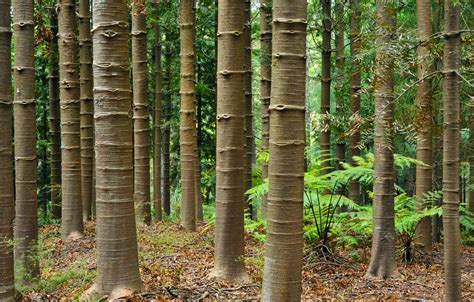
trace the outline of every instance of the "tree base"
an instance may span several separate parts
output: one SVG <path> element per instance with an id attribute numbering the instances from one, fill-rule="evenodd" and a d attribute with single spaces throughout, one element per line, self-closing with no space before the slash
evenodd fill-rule
<path id="1" fill-rule="evenodd" d="M 137 289 L 135 289 L 124 287 L 118 287 L 114 289 L 109 293 L 105 292 L 104 291 L 99 289 L 99 287 L 96 282 L 92 286 L 81 295 L 81 301 L 91 301 L 96 300 L 106 295 L 108 295 L 108 300 L 112 300 L 126 298 L 134 295 L 132 294 L 141 290 L 141 288 Z"/>
<path id="2" fill-rule="evenodd" d="M 238 284 L 244 284 L 251 283 L 252 279 L 250 277 L 245 271 L 229 273 L 229 272 L 223 270 L 213 269 L 211 272 L 211 277 L 215 278 L 217 280 L 221 281 L 225 281 Z"/>

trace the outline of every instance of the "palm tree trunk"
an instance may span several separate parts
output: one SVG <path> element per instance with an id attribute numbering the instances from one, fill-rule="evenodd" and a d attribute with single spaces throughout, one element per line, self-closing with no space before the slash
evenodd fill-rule
<path id="1" fill-rule="evenodd" d="M 245 113 L 243 84 L 244 72 L 244 41 L 243 37 L 244 19 L 244 2 L 240 0 L 220 0 L 218 11 L 218 65 L 217 69 L 218 97 L 217 105 L 216 188 L 216 216 L 215 239 L 215 264 L 214 273 L 220 279 L 231 281 L 247 279 L 244 263 L 242 259 L 244 252 L 244 160 L 245 153 L 244 146 L 244 127 Z"/>
<path id="2" fill-rule="evenodd" d="M 2 178 L 0 182 L 0 285 L 0 300 L 8 302 L 13 302 L 15 294 L 14 285 L 14 273 L 13 248 L 10 242 L 13 238 L 14 201 L 13 166 L 13 150 L 12 146 L 13 136 L 13 108 L 11 90 L 12 92 L 11 57 L 11 0 L 0 0 L 0 126 L 0 167 L 0 174 Z"/>
<path id="3" fill-rule="evenodd" d="M 79 0 L 79 29 L 80 75 L 80 95 L 81 103 L 80 107 L 81 113 L 81 118 L 80 122 L 81 126 L 80 134 L 81 138 L 81 173 L 83 220 L 90 220 L 92 211 L 93 170 L 94 144 L 94 126 L 93 122 L 94 116 L 92 69 L 92 43 L 90 29 L 91 29 L 90 4 L 89 0 Z"/>
<path id="4" fill-rule="evenodd" d="M 165 78 L 166 87 L 165 92 L 165 108 L 162 130 L 163 128 L 163 150 L 162 148 L 163 172 L 162 180 L 163 182 L 163 190 L 162 194 L 164 211 L 169 216 L 171 212 L 170 197 L 170 136 L 171 108 L 171 40 L 171 36 L 169 30 L 165 34 L 166 45 L 165 56 L 165 63 L 166 67 Z M 171 8 L 170 1 L 167 6 L 170 10 Z"/>
<path id="5" fill-rule="evenodd" d="M 162 95 L 162 74 L 161 51 L 161 33 L 159 20 L 159 16 L 158 14 L 154 25 L 155 39 L 154 49 L 155 61 L 155 98 L 154 119 L 153 123 L 154 131 L 154 157 L 153 161 L 154 167 L 153 166 L 154 175 L 153 179 L 154 195 L 155 222 L 162 221 L 162 209 L 161 186 L 161 117 Z M 155 7 L 159 8 L 159 0 L 155 1 Z"/>
<path id="6" fill-rule="evenodd" d="M 133 196 L 133 156 L 132 121 L 129 113 L 131 106 L 131 93 L 129 77 L 128 18 L 127 0 L 105 0 L 93 2 L 93 50 L 94 64 L 93 68 L 96 104 L 95 109 L 96 172 L 97 256 L 97 281 L 90 291 L 97 292 L 101 295 L 108 294 L 116 290 L 126 289 L 132 291 L 141 290 L 141 283 L 138 267 L 138 256 L 136 227 Z"/>
<path id="7" fill-rule="evenodd" d="M 81 192 L 81 166 L 80 113 L 80 94 L 79 79 L 77 59 L 77 40 L 76 31 L 77 27 L 75 10 L 76 6 L 76 0 L 60 0 L 58 8 L 59 34 L 58 35 L 59 40 L 60 86 L 61 122 L 62 156 L 62 212 L 61 235 L 63 239 L 69 239 L 73 240 L 83 235 L 83 218 Z"/>
<path id="8" fill-rule="evenodd" d="M 370 262 L 366 276 L 375 278 L 388 279 L 397 275 L 396 269 L 395 248 L 394 203 L 394 177 L 393 136 L 394 132 L 393 123 L 393 96 L 394 82 L 393 77 L 394 55 L 391 51 L 395 38 L 396 8 L 383 0 L 376 0 L 376 19 L 377 25 L 375 75 L 376 80 L 374 86 L 375 104 L 374 149 L 375 156 L 374 167 L 374 189 L 373 212 L 373 228 L 372 249 Z"/>
<path id="9" fill-rule="evenodd" d="M 262 296 L 262 301 L 300 301 L 302 290 L 303 230 L 303 212 L 305 125 L 306 37 L 307 0 L 273 0 L 273 11 L 272 87 L 270 109 L 270 141 L 269 188 L 267 210 L 267 236 L 265 246 L 265 251 Z"/>
<path id="10" fill-rule="evenodd" d="M 50 125 L 51 157 L 51 201 L 53 218 L 57 219 L 61 217 L 61 149 L 60 116 L 59 83 L 58 47 L 57 34 L 58 30 L 57 25 L 57 14 L 55 8 L 49 8 L 48 13 L 51 35 L 51 39 L 49 42 L 49 56 L 48 60 L 49 70 L 49 95 Z"/>
<path id="11" fill-rule="evenodd" d="M 432 191 L 432 165 L 433 161 L 432 142 L 432 130 L 433 126 L 432 119 L 432 79 L 427 77 L 432 71 L 432 65 L 428 41 L 431 35 L 431 23 L 430 0 L 417 0 L 418 39 L 420 44 L 418 48 L 418 78 L 419 82 L 418 86 L 416 102 L 417 106 L 417 143 L 416 147 L 417 159 L 425 164 L 416 166 L 416 188 L 417 208 L 420 212 L 427 206 L 423 200 L 425 193 Z M 432 249 L 432 235 L 431 218 L 426 216 L 418 225 L 416 229 L 416 242 L 419 250 L 425 253 L 430 253 Z"/>
<path id="12" fill-rule="evenodd" d="M 14 138 L 15 144 L 14 148 L 15 160 L 15 222 L 14 237 L 17 243 L 15 247 L 16 261 L 25 273 L 19 277 L 21 282 L 27 282 L 39 274 L 39 269 L 35 244 L 38 238 L 36 167 L 37 158 L 36 153 L 36 125 L 35 102 L 34 35 L 34 4 L 32 0 L 12 0 L 13 11 L 14 55 L 13 80 L 15 84 L 14 91 Z"/>
<path id="13" fill-rule="evenodd" d="M 132 70 L 133 86 L 133 102 L 134 146 L 134 198 L 136 205 L 136 214 L 138 222 L 143 222 L 148 225 L 151 223 L 150 192 L 150 152 L 149 131 L 148 87 L 147 50 L 146 13 L 145 0 L 132 0 L 132 60 L 133 66 Z"/>
<path id="14" fill-rule="evenodd" d="M 181 105 L 180 114 L 180 151 L 182 194 L 181 205 L 181 222 L 185 229 L 192 231 L 196 230 L 196 203 L 195 190 L 196 180 L 195 176 L 196 154 L 196 139 L 195 134 L 196 130 L 195 121 L 195 34 L 195 23 L 194 0 L 180 0 L 180 57 L 181 61 L 180 84 Z"/>
<path id="15" fill-rule="evenodd" d="M 460 4 L 450 0 L 445 0 L 444 46 L 443 67 L 444 80 L 443 93 L 443 110 L 444 114 L 443 141 L 443 221 L 444 246 L 445 301 L 461 301 L 461 264 L 460 241 L 459 204 L 460 146 L 460 80 L 459 76 L 461 60 L 460 56 L 461 52 L 459 28 L 460 28 Z"/>
<path id="16" fill-rule="evenodd" d="M 351 62 L 350 81 L 350 109 L 351 119 L 350 117 L 351 133 L 349 139 L 349 163 L 354 166 L 356 163 L 353 158 L 360 155 L 360 151 L 359 147 L 360 141 L 360 132 L 359 128 L 360 112 L 360 101 L 361 79 L 361 72 L 359 55 L 361 46 L 360 35 L 360 30 L 361 26 L 360 21 L 360 11 L 359 0 L 350 0 L 350 7 L 351 11 L 350 22 L 350 58 Z M 360 202 L 360 183 L 357 181 L 350 181 L 348 187 L 348 197 L 352 200 L 358 203 Z"/>
<path id="17" fill-rule="evenodd" d="M 320 139 L 321 167 L 321 173 L 324 174 L 329 173 L 331 164 L 330 161 L 330 114 L 331 96 L 330 92 L 331 86 L 331 32 L 332 25 L 331 14 L 331 0 L 321 0 L 322 10 L 322 50 L 321 54 L 322 58 L 321 73 L 321 112 L 322 118 Z"/>
<path id="18" fill-rule="evenodd" d="M 244 68 L 245 72 L 244 77 L 244 92 L 245 114 L 245 146 L 246 150 L 245 159 L 245 192 L 252 188 L 252 169 L 254 164 L 255 154 L 255 147 L 253 123 L 252 86 L 252 41 L 251 36 L 252 32 L 251 23 L 251 0 L 244 0 L 244 7 Z M 252 218 L 256 219 L 256 212 L 254 208 L 251 204 L 246 203 L 246 207 Z"/>
<path id="19" fill-rule="evenodd" d="M 269 146 L 269 137 L 270 117 L 268 109 L 270 103 L 271 89 L 271 76 L 272 68 L 271 64 L 272 44 L 272 2 L 269 0 L 260 0 L 260 40 L 261 46 L 260 67 L 261 65 L 260 74 L 261 81 L 260 83 L 262 130 L 262 142 L 261 146 L 262 152 L 268 152 Z M 266 217 L 267 201 L 267 193 L 262 198 L 262 205 L 261 207 L 262 217 Z M 268 163 L 263 160 L 262 167 L 262 179 L 268 179 Z"/>
<path id="20" fill-rule="evenodd" d="M 336 59 L 336 82 L 335 86 L 336 102 L 336 111 L 338 114 L 345 115 L 344 96 L 343 90 L 344 88 L 344 75 L 345 57 L 344 34 L 345 25 L 344 20 L 344 1 L 337 1 L 335 8 L 335 37 Z M 336 151 L 335 155 L 336 161 L 335 167 L 338 171 L 342 169 L 341 163 L 345 161 L 346 149 L 344 131 L 340 129 L 338 134 L 337 132 Z"/>

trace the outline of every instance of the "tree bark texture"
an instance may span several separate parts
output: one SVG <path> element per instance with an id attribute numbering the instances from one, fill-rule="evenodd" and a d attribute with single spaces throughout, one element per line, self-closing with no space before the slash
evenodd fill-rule
<path id="1" fill-rule="evenodd" d="M 330 119 L 331 95 L 330 91 L 331 87 L 331 34 L 332 30 L 331 9 L 331 0 L 321 0 L 322 10 L 322 47 L 321 54 L 322 58 L 321 67 L 321 113 L 322 117 L 320 139 L 320 145 L 321 173 L 324 174 L 329 173 L 331 164 L 330 145 Z"/>
<path id="2" fill-rule="evenodd" d="M 272 2 L 269 0 L 260 0 L 260 46 L 261 50 L 260 61 L 260 90 L 262 129 L 262 141 L 261 146 L 262 152 L 268 152 L 269 148 L 269 137 L 270 117 L 268 109 L 270 103 L 271 91 L 271 76 L 272 68 L 271 64 L 272 44 Z M 262 217 L 266 217 L 267 201 L 267 193 L 262 198 L 262 205 L 261 207 Z M 268 179 L 268 164 L 265 160 L 262 164 L 262 179 Z"/>
<path id="3" fill-rule="evenodd" d="M 204 219 L 203 208 L 203 203 L 201 189 L 201 175 L 200 162 L 199 149 L 197 141 L 197 136 L 196 139 L 195 160 L 194 162 L 195 166 L 194 172 L 195 170 L 195 187 L 196 191 L 195 198 L 195 217 L 196 221 L 203 221 Z"/>
<path id="4" fill-rule="evenodd" d="M 80 66 L 80 122 L 81 128 L 80 132 L 81 142 L 81 176 L 83 216 L 83 220 L 90 220 L 92 215 L 93 168 L 94 148 L 94 116 L 92 69 L 92 40 L 90 31 L 91 27 L 90 4 L 90 0 L 79 0 L 79 44 Z"/>
<path id="5" fill-rule="evenodd" d="M 165 93 L 164 116 L 162 129 L 163 133 L 163 147 L 162 152 L 163 170 L 163 174 L 162 178 L 163 186 L 162 190 L 163 206 L 165 213 L 169 216 L 171 212 L 170 195 L 170 134 L 171 126 L 170 128 L 171 116 L 171 47 L 171 35 L 168 29 L 165 34 L 166 45 L 165 54 L 165 66 L 166 64 L 165 79 L 166 86 Z M 167 7 L 171 10 L 171 6 L 168 1 Z"/>
<path id="6" fill-rule="evenodd" d="M 61 139 L 59 85 L 59 60 L 57 32 L 58 32 L 57 15 L 55 8 L 50 8 L 48 11 L 48 15 L 51 34 L 51 39 L 49 42 L 48 74 L 49 84 L 49 108 L 50 114 L 49 121 L 51 152 L 51 173 L 50 177 L 51 181 L 51 194 L 52 216 L 57 219 L 61 217 Z"/>
<path id="7" fill-rule="evenodd" d="M 216 183 L 216 216 L 215 239 L 215 275 L 220 279 L 231 281 L 238 281 L 246 278 L 245 266 L 242 257 L 244 253 L 244 158 L 245 154 L 244 143 L 244 128 L 245 114 L 243 82 L 244 74 L 244 41 L 243 37 L 244 19 L 244 2 L 240 0 L 220 0 L 218 11 L 218 31 L 217 35 L 218 45 L 217 87 L 218 91 L 217 110 Z"/>
<path id="8" fill-rule="evenodd" d="M 141 282 L 139 274 L 136 227 L 133 194 L 133 154 L 131 108 L 131 93 L 129 77 L 128 36 L 128 9 L 126 0 L 93 1 L 93 51 L 94 63 L 93 67 L 94 81 L 96 164 L 97 263 L 97 279 L 93 289 L 100 294 L 108 294 L 118 289 L 126 288 L 133 291 L 141 289 Z"/>
<path id="9" fill-rule="evenodd" d="M 0 300 L 10 302 L 14 301 L 15 290 L 14 289 L 14 274 L 13 247 L 10 242 L 13 238 L 14 201 L 13 148 L 12 144 L 13 140 L 13 114 L 12 91 L 11 56 L 11 0 L 0 0 L 0 126 L 0 167 L 0 174 L 2 178 L 0 182 Z"/>
<path id="10" fill-rule="evenodd" d="M 16 241 L 15 250 L 15 257 L 18 267 L 25 272 L 20 278 L 21 282 L 27 283 L 29 279 L 36 277 L 40 273 L 36 253 L 36 242 L 38 238 L 38 224 L 36 172 L 36 126 L 35 103 L 34 34 L 34 4 L 32 0 L 12 0 L 13 9 L 14 57 L 13 75 L 14 87 L 14 137 L 15 145 L 14 149 L 15 161 L 15 218 L 14 237 Z"/>
<path id="11" fill-rule="evenodd" d="M 450 0 L 445 0 L 444 46 L 443 67 L 444 80 L 443 89 L 443 112 L 444 116 L 443 127 L 443 227 L 444 246 L 445 301 L 461 301 L 461 263 L 460 240 L 459 207 L 460 196 L 459 192 L 460 158 L 460 88 L 461 42 L 459 30 L 460 28 L 460 4 Z"/>
<path id="12" fill-rule="evenodd" d="M 344 74 L 345 58 L 344 31 L 345 27 L 344 16 L 344 1 L 341 0 L 336 2 L 335 7 L 335 32 L 336 66 L 336 81 L 335 85 L 336 105 L 336 112 L 344 116 L 344 95 L 343 91 L 344 87 Z M 345 161 L 346 147 L 345 142 L 344 131 L 340 129 L 337 135 L 335 159 L 336 157 L 336 162 L 335 166 L 338 171 L 342 169 L 341 163 Z"/>
<path id="13" fill-rule="evenodd" d="M 77 56 L 77 27 L 75 10 L 76 6 L 76 0 L 59 0 L 58 7 L 59 35 L 58 33 L 59 50 L 60 92 L 61 118 L 62 160 L 62 208 L 61 235 L 63 239 L 74 239 L 83 235 L 83 227 L 81 189 L 81 157 L 80 122 L 80 89 Z"/>
<path id="14" fill-rule="evenodd" d="M 195 168 L 196 152 L 195 97 L 195 23 L 194 0 L 180 0 L 180 18 L 179 22 L 180 30 L 180 94 L 181 98 L 180 119 L 180 153 L 182 194 L 181 203 L 181 223 L 186 230 L 192 231 L 196 231 L 196 193 Z"/>
<path id="15" fill-rule="evenodd" d="M 353 158 L 355 156 L 360 156 L 360 151 L 359 147 L 360 141 L 360 133 L 358 120 L 360 120 L 360 101 L 361 79 L 361 71 L 359 55 L 361 46 L 360 35 L 361 30 L 360 17 L 360 11 L 359 0 L 350 0 L 350 7 L 351 11 L 350 22 L 350 58 L 351 62 L 350 79 L 350 110 L 351 118 L 350 122 L 351 128 L 351 133 L 349 139 L 349 163 L 354 166 L 356 163 Z M 348 197 L 355 202 L 360 202 L 360 183 L 357 181 L 350 181 L 348 187 Z"/>
<path id="16" fill-rule="evenodd" d="M 267 210 L 267 228 L 265 248 L 262 301 L 300 301 L 302 290 L 303 228 L 303 213 L 305 124 L 306 40 L 306 28 L 307 0 L 273 0 L 273 39 L 272 62 L 272 85 L 270 109 L 270 137 L 269 188 Z"/>
<path id="17" fill-rule="evenodd" d="M 394 179 L 395 173 L 393 151 L 393 138 L 394 132 L 393 119 L 394 59 L 394 55 L 391 50 L 395 41 L 396 8 L 385 0 L 376 0 L 376 42 L 375 82 L 374 87 L 375 103 L 374 148 L 375 157 L 374 166 L 374 189 L 373 212 L 373 232 L 371 258 L 366 276 L 375 278 L 388 279 L 396 276 L 395 236 L 394 213 Z"/>
<path id="18" fill-rule="evenodd" d="M 153 162 L 154 166 L 153 169 L 154 175 L 153 179 L 154 195 L 155 222 L 162 221 L 162 209 L 161 186 L 161 128 L 162 84 L 161 40 L 161 32 L 159 20 L 159 15 L 157 15 L 157 19 L 154 25 L 155 41 L 154 47 L 155 79 L 155 96 L 154 119 L 153 123 L 154 135 L 154 157 Z M 155 7 L 159 8 L 159 0 L 155 3 Z"/>
<path id="19" fill-rule="evenodd" d="M 432 191 L 433 155 L 432 142 L 433 138 L 432 131 L 433 127 L 432 102 L 432 79 L 426 76 L 433 72 L 430 50 L 429 40 L 432 33 L 431 26 L 430 0 L 417 0 L 417 21 L 419 46 L 417 51 L 418 69 L 418 79 L 419 81 L 416 98 L 417 114 L 417 135 L 416 156 L 417 160 L 422 161 L 425 165 L 416 165 L 416 187 L 417 209 L 420 211 L 429 206 L 423 200 L 426 193 Z M 432 249 L 432 236 L 431 217 L 426 217 L 420 221 L 416 228 L 416 237 L 417 250 L 421 251 L 425 253 L 430 253 Z"/>
<path id="20" fill-rule="evenodd" d="M 245 114 L 245 150 L 246 148 L 245 157 L 245 192 L 252 188 L 252 170 L 255 159 L 255 147 L 253 123 L 252 86 L 252 41 L 251 37 L 252 33 L 251 22 L 251 0 L 244 0 L 244 29 L 243 33 L 244 37 L 244 92 Z M 249 214 L 254 218 L 256 218 L 256 213 L 254 208 L 251 204 L 247 203 L 246 206 Z"/>
<path id="21" fill-rule="evenodd" d="M 143 222 L 149 225 L 151 221 L 150 194 L 150 164 L 149 117 L 148 92 L 147 42 L 146 21 L 146 13 L 145 0 L 133 0 L 131 4 L 132 12 L 132 55 L 133 101 L 134 159 L 134 199 L 136 206 L 136 216 L 138 222 Z"/>

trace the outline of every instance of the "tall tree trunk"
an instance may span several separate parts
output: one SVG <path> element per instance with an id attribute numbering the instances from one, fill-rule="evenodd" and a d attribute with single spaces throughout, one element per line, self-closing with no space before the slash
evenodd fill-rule
<path id="1" fill-rule="evenodd" d="M 343 91 L 344 87 L 344 75 L 345 57 L 344 34 L 345 25 L 344 18 L 344 1 L 340 0 L 335 5 L 335 38 L 336 60 L 336 81 L 335 85 L 336 103 L 336 112 L 344 116 L 344 95 Z M 335 153 L 336 162 L 335 166 L 338 171 L 342 169 L 341 163 L 345 161 L 346 150 L 344 132 L 342 129 L 337 133 L 336 150 L 336 155 Z"/>
<path id="2" fill-rule="evenodd" d="M 390 51 L 394 47 L 395 39 L 396 8 L 383 0 L 376 0 L 376 17 L 377 27 L 375 44 L 377 49 L 375 67 L 375 82 L 374 87 L 375 103 L 374 148 L 375 157 L 374 166 L 373 232 L 371 258 L 366 276 L 375 278 L 388 279 L 396 276 L 395 239 L 394 212 L 394 176 L 393 137 L 394 133 L 393 120 L 394 58 L 395 54 Z"/>
<path id="3" fill-rule="evenodd" d="M 81 101 L 80 108 L 80 120 L 81 128 L 80 132 L 81 140 L 81 174 L 83 217 L 84 220 L 91 220 L 93 177 L 94 137 L 94 113 L 92 71 L 92 49 L 91 30 L 90 4 L 89 0 L 79 0 L 79 41 L 80 63 L 80 97 Z"/>
<path id="4" fill-rule="evenodd" d="M 246 150 L 245 159 L 245 185 L 244 190 L 246 191 L 252 188 L 252 169 L 254 164 L 255 154 L 254 129 L 253 128 L 252 81 L 252 41 L 251 37 L 252 33 L 251 22 L 251 0 L 244 0 L 244 29 L 243 33 L 244 37 L 244 68 L 245 72 L 244 77 L 244 92 L 245 114 L 245 146 Z M 256 219 L 256 212 L 254 208 L 251 204 L 246 204 L 247 209 L 252 218 Z"/>
<path id="5" fill-rule="evenodd" d="M 73 240 L 83 235 L 83 227 L 81 189 L 81 159 L 80 120 L 80 93 L 77 54 L 76 16 L 75 12 L 76 4 L 76 0 L 60 0 L 58 4 L 59 37 L 60 87 L 61 121 L 62 157 L 62 210 L 61 235 L 63 239 L 69 239 Z"/>
<path id="6" fill-rule="evenodd" d="M 443 67 L 444 80 L 443 93 L 443 105 L 444 119 L 443 126 L 443 210 L 444 260 L 445 284 L 445 301 L 461 301 L 461 265 L 460 242 L 459 207 L 460 143 L 460 79 L 459 75 L 461 62 L 460 30 L 460 4 L 450 0 L 445 0 L 444 46 Z"/>
<path id="7" fill-rule="evenodd" d="M 161 117 L 162 95 L 162 74 L 161 51 L 161 34 L 159 18 L 159 14 L 157 14 L 157 19 L 154 24 L 155 42 L 154 46 L 155 64 L 155 102 L 153 126 L 154 132 L 154 157 L 153 162 L 154 166 L 153 168 L 154 176 L 153 178 L 154 194 L 155 223 L 162 220 L 162 209 L 161 186 Z M 158 8 L 160 0 L 155 1 L 155 7 Z"/>
<path id="8" fill-rule="evenodd" d="M 180 67 L 180 92 L 181 98 L 180 121 L 180 152 L 182 193 L 181 204 L 181 223 L 185 229 L 192 231 L 196 231 L 196 206 L 195 187 L 196 183 L 195 179 L 196 141 L 195 134 L 196 130 L 195 121 L 195 48 L 194 44 L 195 36 L 195 23 L 194 0 L 180 0 L 180 19 L 179 23 L 180 29 L 180 58 L 181 62 Z"/>
<path id="9" fill-rule="evenodd" d="M 58 30 L 57 25 L 57 14 L 55 8 L 48 8 L 48 15 L 51 34 L 51 39 L 49 42 L 48 74 L 49 82 L 49 98 L 50 122 L 49 122 L 51 149 L 51 196 L 52 212 L 53 218 L 57 219 L 61 217 L 61 153 L 60 118 L 59 82 L 58 47 L 58 41 L 57 34 Z"/>
<path id="10" fill-rule="evenodd" d="M 267 211 L 267 237 L 265 245 L 264 271 L 263 278 L 262 301 L 300 301 L 302 290 L 303 228 L 304 155 L 305 136 L 306 27 L 307 4 L 305 0 L 273 0 L 273 19 L 272 84 L 270 111 L 270 144 L 269 187 Z"/>
<path id="11" fill-rule="evenodd" d="M 216 186 L 216 216 L 215 239 L 215 275 L 220 279 L 232 281 L 239 281 L 247 278 L 244 263 L 241 258 L 244 254 L 244 168 L 244 127 L 245 113 L 243 84 L 244 72 L 243 30 L 244 26 L 244 2 L 240 0 L 220 0 L 218 11 L 218 65 L 217 69 L 218 93 L 217 107 Z"/>
<path id="12" fill-rule="evenodd" d="M 268 152 L 269 146 L 269 141 L 270 115 L 268 109 L 270 103 L 271 89 L 272 84 L 271 79 L 272 65 L 271 67 L 272 41 L 272 4 L 271 0 L 260 0 L 260 46 L 261 50 L 260 63 L 261 68 L 260 73 L 261 82 L 260 83 L 262 130 L 262 141 L 261 146 L 262 152 Z M 262 179 L 268 179 L 268 164 L 265 160 L 262 164 Z M 267 193 L 262 198 L 262 217 L 266 217 L 267 203 Z"/>
<path id="13" fill-rule="evenodd" d="M 418 79 L 419 81 L 416 100 L 417 110 L 417 135 L 416 156 L 417 160 L 421 161 L 426 165 L 416 165 L 416 187 L 417 209 L 420 211 L 428 206 L 424 201 L 424 194 L 428 192 L 432 191 L 432 165 L 433 161 L 432 142 L 432 130 L 433 126 L 432 119 L 432 82 L 431 78 L 427 77 L 432 71 L 432 65 L 429 44 L 429 40 L 432 32 L 431 25 L 430 0 L 417 0 L 417 20 L 419 45 L 417 54 L 418 60 Z M 431 218 L 426 216 L 418 225 L 416 229 L 416 242 L 419 250 L 425 253 L 430 253 L 432 249 L 432 235 Z"/>
<path id="14" fill-rule="evenodd" d="M 163 169 L 163 175 L 162 179 L 163 183 L 163 190 L 162 194 L 164 211 L 169 216 L 171 212 L 170 197 L 170 136 L 171 108 L 171 40 L 171 35 L 168 28 L 166 32 L 165 37 L 166 48 L 165 53 L 165 63 L 166 67 L 165 78 L 166 87 L 165 92 L 165 108 L 162 130 L 163 128 L 163 147 L 162 151 Z M 168 3 L 167 8 L 171 11 L 171 6 L 169 0 Z"/>
<path id="15" fill-rule="evenodd" d="M 0 300 L 8 302 L 13 302 L 15 293 L 14 286 L 14 274 L 13 247 L 10 243 L 13 238 L 14 203 L 13 164 L 13 148 L 12 144 L 13 136 L 12 130 L 13 124 L 11 73 L 11 0 L 0 0 L 0 126 L 0 167 L 0 174 L 2 178 L 0 182 L 0 285 Z"/>
<path id="16" fill-rule="evenodd" d="M 136 205 L 136 216 L 138 222 L 143 222 L 149 225 L 151 221 L 150 196 L 150 152 L 149 131 L 148 87 L 147 50 L 146 13 L 145 0 L 133 0 L 131 5 L 132 9 L 132 55 L 133 101 L 134 147 L 134 198 Z"/>
<path id="17" fill-rule="evenodd" d="M 359 0 L 350 0 L 350 8 L 351 12 L 350 19 L 350 58 L 351 62 L 350 79 L 350 115 L 351 113 L 350 124 L 352 130 L 349 139 L 349 163 L 354 166 L 356 163 L 353 158 L 355 156 L 360 156 L 360 151 L 359 147 L 360 141 L 360 129 L 359 131 L 360 110 L 361 71 L 360 62 L 359 57 L 361 45 L 360 36 L 361 27 L 360 20 L 360 11 Z M 348 187 L 348 197 L 355 202 L 360 202 L 360 183 L 357 181 L 350 181 Z"/>
<path id="18" fill-rule="evenodd" d="M 15 220 L 14 237 L 16 241 L 15 250 L 16 262 L 24 273 L 19 278 L 21 282 L 27 282 L 39 274 L 39 269 L 35 244 L 38 238 L 36 167 L 36 125 L 35 102 L 34 35 L 34 4 L 32 0 L 12 0 L 13 11 L 14 55 L 13 77 L 14 85 L 14 128 L 15 180 Z"/>
<path id="19" fill-rule="evenodd" d="M 322 58 L 321 73 L 321 113 L 322 117 L 320 138 L 321 168 L 321 173 L 324 174 L 329 173 L 331 164 L 330 159 L 330 119 L 331 95 L 330 91 L 331 87 L 331 35 L 332 28 L 331 13 L 331 0 L 321 0 L 322 10 L 322 49 L 321 54 Z"/>
<path id="20" fill-rule="evenodd" d="M 131 93 L 129 77 L 128 18 L 127 0 L 104 0 L 93 2 L 93 51 L 94 63 L 93 70 L 95 91 L 94 96 L 97 101 L 95 105 L 96 174 L 97 254 L 97 281 L 90 291 L 102 294 L 108 294 L 114 291 L 124 289 L 133 291 L 141 289 L 141 283 L 138 267 L 138 256 L 136 227 L 133 196 L 133 157 L 132 122 L 129 112 L 131 107 Z"/>

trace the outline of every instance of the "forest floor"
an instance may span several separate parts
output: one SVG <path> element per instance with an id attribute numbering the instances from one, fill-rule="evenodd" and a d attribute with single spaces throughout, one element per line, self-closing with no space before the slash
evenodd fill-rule
<path id="1" fill-rule="evenodd" d="M 213 264 L 213 227 L 202 225 L 197 233 L 188 233 L 172 222 L 165 222 L 149 227 L 139 227 L 139 247 L 140 270 L 145 290 L 126 301 L 243 300 L 259 300 L 261 289 L 263 258 L 263 243 L 250 233 L 246 234 L 246 264 L 253 283 L 246 284 L 231 284 L 215 281 L 210 274 Z M 429 265 L 426 260 L 408 264 L 398 263 L 399 279 L 387 281 L 365 280 L 364 275 L 368 262 L 369 248 L 339 252 L 331 261 L 315 257 L 314 247 L 306 244 L 303 277 L 303 300 L 309 301 L 442 301 L 443 285 L 442 250 L 441 246 L 436 246 Z M 86 223 L 86 237 L 74 242 L 67 243 L 61 242 L 59 225 L 46 225 L 41 228 L 40 241 L 40 262 L 42 270 L 40 281 L 34 286 L 21 288 L 22 293 L 18 299 L 25 301 L 68 301 L 79 298 L 83 291 L 90 287 L 96 276 L 94 223 Z M 462 247 L 462 275 L 463 301 L 474 301 L 474 247 Z"/>

